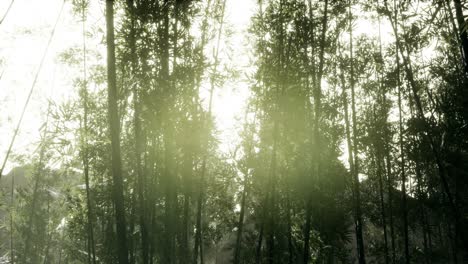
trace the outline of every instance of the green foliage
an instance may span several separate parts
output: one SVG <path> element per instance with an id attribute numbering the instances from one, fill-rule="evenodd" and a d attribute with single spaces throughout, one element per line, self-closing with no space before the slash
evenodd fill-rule
<path id="1" fill-rule="evenodd" d="M 466 222 L 468 177 L 468 80 L 460 61 L 459 38 L 450 3 L 419 1 L 374 2 L 366 1 L 329 1 L 326 12 L 324 1 L 274 0 L 261 2 L 251 22 L 247 38 L 252 47 L 252 64 L 248 71 L 250 97 L 234 154 L 220 151 L 219 131 L 212 108 L 213 92 L 240 80 L 244 72 L 233 67 L 231 37 L 235 29 L 227 23 L 227 11 L 234 2 L 221 0 L 190 1 L 152 0 L 116 1 L 116 43 L 119 131 L 122 164 L 124 204 L 129 263 L 200 263 L 203 256 L 205 263 L 301 263 L 305 259 L 312 263 L 352 263 L 357 259 L 356 240 L 358 218 L 362 218 L 365 253 L 369 263 L 405 263 L 408 254 L 412 263 L 448 263 L 462 260 L 468 237 L 463 229 Z M 29 164 L 22 183 L 15 187 L 11 180 L 5 184 L 1 213 L 10 216 L 2 223 L 0 237 L 16 263 L 92 263 L 93 253 L 97 263 L 117 263 L 118 250 L 111 162 L 111 146 L 107 112 L 107 76 L 101 45 L 84 49 L 82 42 L 60 53 L 57 60 L 75 74 L 70 76 L 76 93 L 62 104 L 51 102 L 37 151 L 20 159 Z M 73 0 L 72 13 L 84 20 L 93 7 L 93 1 Z M 82 34 L 89 40 L 105 39 L 103 26 L 89 25 Z M 377 35 L 357 30 L 370 26 L 381 29 Z M 405 252 L 405 229 L 409 230 L 409 252 Z"/>

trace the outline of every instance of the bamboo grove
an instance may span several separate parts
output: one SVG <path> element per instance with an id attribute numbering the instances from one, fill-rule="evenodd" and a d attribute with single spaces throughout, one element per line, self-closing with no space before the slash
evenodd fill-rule
<path id="1" fill-rule="evenodd" d="M 1 177 L 1 263 L 137 263 L 188 264 L 231 263 L 235 264 L 324 263 L 465 263 L 468 259 L 468 73 L 467 2 L 462 0 L 345 0 L 254 0 L 255 10 L 244 36 L 250 61 L 247 70 L 236 68 L 232 54 L 232 26 L 227 18 L 229 9 L 239 3 L 232 0 L 113 0 L 100 1 L 75 0 L 63 2 L 82 29 L 81 43 L 57 56 L 62 66 L 71 69 L 74 95 L 62 104 L 49 100 L 36 152 L 10 156 L 22 165 Z M 234 147 L 228 151 L 222 149 L 214 105 L 219 94 L 231 83 L 239 82 L 245 76 L 248 96 L 239 121 L 238 140 L 232 139 Z M 101 27 L 89 23 L 90 8 L 97 4 L 105 11 Z M 21 118 L 2 167 L 3 172 L 21 123 Z"/>

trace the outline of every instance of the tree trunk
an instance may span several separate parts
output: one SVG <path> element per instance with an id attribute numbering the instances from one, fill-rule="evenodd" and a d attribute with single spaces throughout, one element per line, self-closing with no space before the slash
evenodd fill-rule
<path id="1" fill-rule="evenodd" d="M 382 165 L 382 156 L 380 152 L 380 150 L 378 150 L 379 154 L 378 152 L 376 159 L 377 165 L 377 171 L 379 186 L 379 192 L 381 215 L 381 219 L 383 228 L 384 236 L 384 244 L 385 264 L 389 264 L 388 240 L 387 230 L 386 215 L 385 211 L 384 194 L 382 175 L 383 174 Z"/>
<path id="2" fill-rule="evenodd" d="M 357 133 L 357 122 L 355 104 L 355 89 L 354 72 L 353 49 L 352 24 L 351 1 L 349 3 L 349 22 L 350 50 L 350 75 L 351 97 L 352 121 L 353 142 L 354 162 L 353 179 L 354 183 L 355 209 L 355 226 L 357 245 L 358 255 L 358 259 L 360 264 L 365 264 L 365 253 L 363 237 L 362 232 L 362 215 L 361 211 L 360 190 L 360 185 L 358 176 L 359 172 L 359 165 Z"/>
<path id="3" fill-rule="evenodd" d="M 459 35 L 463 53 L 464 67 L 465 73 L 468 74 L 468 37 L 467 33 L 468 29 L 464 16 L 462 7 L 461 0 L 453 0 L 455 8 L 457 23 L 458 23 Z"/>
<path id="4" fill-rule="evenodd" d="M 384 200 L 384 192 L 382 176 L 384 172 L 384 168 L 382 168 L 382 164 L 384 164 L 384 154 L 385 142 L 387 139 L 387 127 L 381 127 L 385 131 L 383 134 L 384 137 L 382 141 L 380 137 L 376 146 L 377 158 L 377 170 L 379 185 L 379 189 L 381 208 L 381 212 L 382 222 L 384 234 L 384 245 L 385 263 L 389 264 L 388 240 L 385 203 Z M 383 81 L 383 70 L 384 68 L 382 48 L 381 34 L 381 30 L 380 15 L 378 16 L 379 30 L 379 56 L 382 62 L 381 69 L 378 75 L 380 94 L 379 92 L 377 96 L 381 98 L 381 111 L 383 118 L 384 116 L 382 125 L 387 126 L 388 118 L 388 113 L 385 107 L 386 99 L 384 88 L 382 83 Z"/>
<path id="5" fill-rule="evenodd" d="M 292 232 L 292 228 L 291 209 L 290 192 L 289 188 L 287 191 L 286 189 L 287 195 L 286 200 L 286 204 L 287 216 L 286 214 L 287 220 L 287 230 L 288 250 L 288 264 L 293 264 L 294 258 L 295 260 L 293 244 Z"/>
<path id="6" fill-rule="evenodd" d="M 319 142 L 320 140 L 319 129 L 321 113 L 321 81 L 323 73 L 324 59 L 324 53 L 328 20 L 328 0 L 325 0 L 324 7 L 324 14 L 322 20 L 322 24 L 319 55 L 319 67 L 317 77 L 315 77 L 315 65 L 312 65 L 313 83 L 314 111 L 315 118 L 314 116 L 313 142 L 313 147 L 315 152 L 313 156 L 314 158 L 313 162 L 314 166 L 314 175 L 319 183 L 320 165 L 320 157 L 317 152 L 320 146 Z M 306 220 L 304 234 L 303 264 L 308 264 L 310 257 L 310 241 L 311 219 L 312 194 L 309 192 L 306 203 Z M 309 2 L 310 14 L 310 19 L 312 19 L 312 9 L 311 2 Z M 313 40 L 310 45 L 314 45 Z M 315 53 L 316 52 L 312 52 L 314 57 Z M 313 34 L 313 29 L 311 33 Z M 310 184 L 311 180 L 309 180 Z"/>
<path id="7" fill-rule="evenodd" d="M 409 243 L 408 228 L 407 205 L 406 183 L 405 162 L 404 142 L 403 135 L 403 124 L 402 101 L 401 89 L 400 76 L 400 71 L 399 50 L 398 52 L 399 46 L 397 43 L 396 48 L 396 52 L 397 78 L 398 107 L 399 117 L 399 137 L 400 157 L 401 161 L 400 168 L 402 187 L 402 200 L 403 224 L 404 249 L 405 255 L 405 263 L 410 264 Z M 398 13 L 395 5 L 395 21 L 397 21 Z M 398 35 L 397 27 L 395 27 L 395 35 Z"/>
<path id="8" fill-rule="evenodd" d="M 35 214 L 37 205 L 39 192 L 42 184 L 43 171 L 45 167 L 44 163 L 45 149 L 47 138 L 48 123 L 50 110 L 50 103 L 49 105 L 46 120 L 43 132 L 41 137 L 39 159 L 36 169 L 34 173 L 34 184 L 33 191 L 31 199 L 31 204 L 29 210 L 27 230 L 25 237 L 24 244 L 24 250 L 21 263 L 33 263 L 39 261 L 37 253 L 35 250 L 31 250 L 31 236 L 34 229 L 38 228 L 34 221 L 36 216 Z"/>
<path id="9" fill-rule="evenodd" d="M 193 263 L 196 264 L 198 263 L 198 256 L 200 253 L 200 264 L 204 264 L 203 247 L 202 224 L 201 220 L 202 216 L 204 193 L 204 185 L 206 174 L 207 153 L 205 148 L 205 153 L 203 154 L 202 167 L 199 184 L 199 190 L 197 202 L 197 210 L 196 229 L 194 251 Z M 213 74 L 210 79 L 210 84 L 211 86 L 209 98 L 209 107 L 207 117 L 202 120 L 202 121 L 207 128 L 212 112 L 212 103 L 215 85 L 215 80 L 214 75 L 216 74 L 219 61 L 218 62 L 218 57 L 220 46 L 220 42 L 224 21 L 225 8 L 226 4 L 226 0 L 223 0 L 220 25 L 218 30 L 217 41 L 216 47 L 214 53 L 214 59 Z M 209 144 L 207 142 L 203 142 L 203 147 L 207 148 Z"/>
<path id="10" fill-rule="evenodd" d="M 13 216 L 13 212 L 15 207 L 14 200 L 15 202 L 14 195 L 15 177 L 14 170 L 12 170 L 11 186 L 10 193 L 10 210 L 9 214 L 10 220 L 10 260 L 11 264 L 15 264 L 14 241 L 14 228 L 13 230 L 14 225 L 13 220 L 14 222 Z"/>
<path id="11" fill-rule="evenodd" d="M 162 9 L 162 27 L 161 50 L 161 84 L 163 93 L 166 97 L 165 100 L 163 120 L 164 120 L 163 129 L 164 161 L 164 174 L 163 178 L 164 186 L 164 199 L 165 203 L 164 214 L 164 224 L 165 240 L 163 244 L 163 262 L 166 264 L 174 264 L 176 257 L 175 251 L 176 237 L 175 227 L 176 223 L 176 207 L 177 205 L 175 180 L 176 176 L 175 170 L 174 153 L 175 148 L 174 143 L 174 129 L 170 118 L 172 107 L 171 102 L 173 102 L 173 93 L 170 78 L 169 68 L 170 56 L 170 36 L 169 32 L 170 26 L 170 11 L 169 7 L 171 3 L 169 0 L 165 0 Z"/>
<path id="12" fill-rule="evenodd" d="M 50 194 L 47 194 L 47 211 L 46 238 L 45 245 L 46 243 L 44 255 L 43 264 L 45 264 L 49 263 L 49 252 L 52 234 L 52 233 L 50 230 Z M 89 260 L 91 260 L 91 256 L 88 256 Z M 89 249 L 88 253 L 88 255 L 90 251 Z"/>
<path id="13" fill-rule="evenodd" d="M 113 197 L 112 195 L 115 208 L 115 215 L 117 231 L 117 244 L 118 260 L 120 264 L 128 264 L 128 253 L 126 233 L 125 208 L 124 203 L 123 184 L 121 164 L 119 121 L 118 112 L 116 77 L 115 42 L 114 44 L 114 14 L 113 0 L 106 0 L 106 13 L 107 35 L 107 61 L 108 95 L 108 111 L 109 119 L 112 154 L 112 161 Z"/>
<path id="14" fill-rule="evenodd" d="M 83 169 L 85 180 L 86 195 L 87 209 L 87 221 L 88 243 L 88 262 L 91 263 L 96 264 L 95 248 L 94 235 L 93 220 L 92 204 L 90 192 L 89 167 L 88 142 L 88 93 L 87 84 L 86 45 L 86 33 L 85 29 L 86 17 L 84 4 L 83 2 L 82 12 L 82 16 L 83 52 L 83 85 L 84 83 L 83 92 L 83 106 L 84 110 L 83 121 L 82 144 L 82 155 Z"/>
<path id="15" fill-rule="evenodd" d="M 141 260 L 143 264 L 147 264 L 149 261 L 149 240 L 146 208 L 144 194 L 145 179 L 142 167 L 142 156 L 143 152 L 142 147 L 142 133 L 141 129 L 139 99 L 137 73 L 138 60 L 136 48 L 136 8 L 134 5 L 134 0 L 127 0 L 127 6 L 131 22 L 129 42 L 131 57 L 131 68 L 133 100 L 134 116 L 133 115 L 134 123 L 135 156 L 137 179 L 136 184 L 139 212 L 138 219 L 140 228 L 141 238 Z"/>
<path id="16" fill-rule="evenodd" d="M 233 264 L 239 264 L 240 258 L 242 235 L 244 222 L 244 218 L 246 202 L 246 198 L 248 190 L 248 184 L 249 186 L 248 179 L 248 172 L 247 172 L 244 177 L 245 177 L 244 181 L 242 194 L 241 201 L 240 215 L 239 216 L 238 226 L 235 249 L 234 260 Z"/>
<path id="17" fill-rule="evenodd" d="M 254 131 L 252 131 L 249 138 L 250 142 L 246 151 L 246 155 L 245 159 L 247 160 L 247 167 L 245 168 L 244 175 L 243 188 L 242 192 L 240 213 L 239 217 L 238 226 L 234 256 L 234 260 L 233 264 L 240 264 L 240 259 L 242 243 L 242 237 L 244 225 L 244 221 L 246 206 L 246 201 L 249 190 L 249 175 L 250 161 L 252 157 L 252 152 L 254 143 L 253 142 L 254 135 Z M 248 133 L 248 123 L 247 121 L 248 107 L 245 114 L 244 123 L 245 124 L 244 129 L 245 133 Z M 255 126 L 256 120 L 256 115 L 257 109 L 255 109 L 255 115 L 252 126 Z"/>
<path id="18" fill-rule="evenodd" d="M 396 250 L 394 229 L 393 214 L 393 179 L 392 175 L 391 156 L 390 157 L 391 147 L 389 141 L 391 141 L 391 137 L 389 134 L 389 130 L 387 127 L 385 130 L 385 139 L 384 143 L 385 159 L 386 183 L 387 192 L 388 196 L 387 200 L 388 206 L 388 213 L 390 233 L 391 248 L 392 252 L 391 257 L 392 263 L 395 264 L 396 258 Z M 386 96 L 385 92 L 382 92 L 384 104 L 386 101 Z"/>
<path id="19" fill-rule="evenodd" d="M 260 264 L 262 259 L 261 256 L 261 252 L 263 240 L 264 230 L 264 223 L 261 223 L 258 239 L 256 247 L 255 262 L 255 264 Z"/>
<path id="20" fill-rule="evenodd" d="M 391 260 L 392 258 L 392 263 L 395 264 L 396 260 L 396 249 L 395 240 L 393 216 L 393 191 L 392 174 L 390 152 L 390 147 L 387 141 L 386 144 L 386 176 L 387 174 L 386 180 L 386 184 L 388 196 L 388 204 L 390 232 L 392 255 Z M 387 140 L 389 140 L 387 135 Z"/>
<path id="21" fill-rule="evenodd" d="M 430 231 L 427 224 L 427 220 L 425 206 L 425 196 L 422 189 L 422 183 L 423 185 L 421 171 L 419 166 L 419 162 L 415 160 L 415 168 L 417 184 L 417 196 L 419 203 L 420 207 L 421 219 L 421 224 L 423 233 L 424 245 L 424 256 L 425 261 L 427 264 L 431 263 L 431 259 L 430 255 L 433 253 L 430 251 L 429 240 L 429 235 Z"/>
<path id="22" fill-rule="evenodd" d="M 274 264 L 276 259 L 275 256 L 275 250 L 276 216 L 276 194 L 277 164 L 277 146 L 279 129 L 278 121 L 275 120 L 274 124 L 273 133 L 273 144 L 271 162 L 271 170 L 267 189 L 267 193 L 268 191 L 265 209 L 267 207 L 266 231 L 267 235 L 266 239 L 267 261 L 268 264 Z"/>
<path id="23" fill-rule="evenodd" d="M 181 256 L 180 263 L 190 263 L 189 240 L 188 242 L 189 237 L 189 233 L 190 225 L 189 227 L 190 219 L 190 189 L 192 185 L 190 180 L 192 175 L 193 161 L 193 157 L 190 149 L 186 149 L 185 152 L 184 162 L 183 181 L 184 179 L 183 186 L 184 190 L 183 191 L 183 211 L 181 233 Z"/>
<path id="24" fill-rule="evenodd" d="M 344 65 L 340 65 L 342 70 L 340 73 L 340 77 L 343 91 L 342 92 L 342 100 L 344 111 L 345 130 L 346 136 L 347 147 L 348 161 L 350 168 L 351 175 L 352 175 L 354 179 L 354 160 L 353 155 L 354 155 L 352 142 L 351 139 L 351 127 L 350 123 L 349 116 L 348 96 L 346 90 L 346 85 L 344 73 L 343 68 L 344 70 Z M 353 185 L 352 190 L 353 196 L 355 196 L 355 190 Z M 359 254 L 359 246 L 357 243 L 357 251 Z M 353 179 L 353 183 L 354 185 L 354 181 Z"/>

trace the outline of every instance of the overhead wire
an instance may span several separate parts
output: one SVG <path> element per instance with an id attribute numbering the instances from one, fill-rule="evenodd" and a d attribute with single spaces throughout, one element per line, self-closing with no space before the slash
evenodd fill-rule
<path id="1" fill-rule="evenodd" d="M 13 4 L 15 0 L 11 0 L 11 1 L 6 11 L 2 17 L 0 21 L 0 25 L 1 25 L 7 16 L 10 11 Z M 2 79 L 5 69 L 2 69 L 1 73 L 0 74 L 0 80 Z"/>
<path id="2" fill-rule="evenodd" d="M 53 28 L 49 37 L 46 48 L 42 56 L 40 63 L 33 80 L 31 87 L 24 105 L 19 119 L 14 132 L 13 136 L 11 140 L 0 170 L 0 180 L 2 176 L 10 154 L 22 122 L 26 110 L 37 82 L 40 73 L 44 63 L 51 43 L 55 34 L 56 29 L 61 17 L 65 4 L 65 0 L 64 0 L 61 7 Z"/>
<path id="3" fill-rule="evenodd" d="M 11 0 L 11 1 L 8 7 L 1 20 L 0 19 L 0 23 L 1 25 L 7 16 L 9 12 L 10 11 L 13 4 L 15 0 Z"/>

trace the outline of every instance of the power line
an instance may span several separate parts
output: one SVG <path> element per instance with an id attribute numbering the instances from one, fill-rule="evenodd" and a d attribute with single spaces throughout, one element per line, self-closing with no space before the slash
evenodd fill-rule
<path id="1" fill-rule="evenodd" d="M 0 21 L 0 25 L 2 24 L 9 12 L 15 0 L 11 0 L 11 1 L 8 7 L 1 20 Z M 2 72 L 0 74 L 0 80 L 2 79 L 5 69 L 2 69 Z M 0 177 L 1 179 L 1 174 Z"/>
<path id="2" fill-rule="evenodd" d="M 54 35 L 59 21 L 64 8 L 65 2 L 65 0 L 64 0 L 61 7 L 57 18 L 52 31 L 51 32 L 47 45 L 40 62 L 39 67 L 36 73 L 33 81 L 28 95 L 25 103 L 23 107 L 22 112 L 19 119 L 15 130 L 9 146 L 1 168 L 0 171 L 0 180 L 2 176 L 2 175 L 15 140 L 19 130 L 26 110 L 38 79 L 39 74 L 43 65 L 48 51 Z"/>
<path id="3" fill-rule="evenodd" d="M 0 21 L 0 23 L 1 25 L 8 14 L 15 0 L 11 0 L 11 1 L 5 13 Z"/>

